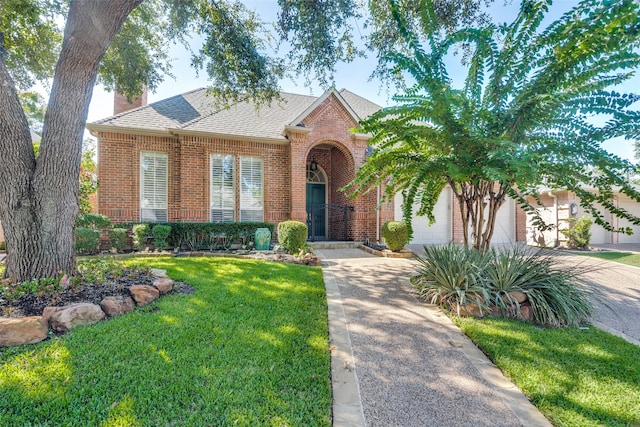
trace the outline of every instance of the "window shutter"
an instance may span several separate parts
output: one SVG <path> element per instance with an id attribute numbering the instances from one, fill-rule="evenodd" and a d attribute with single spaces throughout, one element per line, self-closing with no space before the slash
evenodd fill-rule
<path id="1" fill-rule="evenodd" d="M 240 221 L 244 221 L 260 222 L 264 220 L 264 191 L 263 178 L 264 172 L 263 159 L 259 157 L 241 157 L 241 176 L 240 213 Z"/>
<path id="2" fill-rule="evenodd" d="M 231 222 L 235 221 L 235 201 L 236 197 L 235 184 L 235 156 L 231 155 L 212 154 L 210 163 L 211 167 L 210 201 L 211 219 L 212 222 Z"/>
<path id="3" fill-rule="evenodd" d="M 141 176 L 140 180 L 141 196 L 141 200 L 140 204 L 141 208 L 140 220 L 147 222 L 167 222 L 168 218 L 167 210 L 168 202 L 168 157 L 167 153 L 141 152 Z"/>

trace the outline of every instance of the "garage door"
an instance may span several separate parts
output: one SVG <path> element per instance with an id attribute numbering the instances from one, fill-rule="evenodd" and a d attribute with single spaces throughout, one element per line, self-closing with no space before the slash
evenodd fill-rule
<path id="1" fill-rule="evenodd" d="M 447 244 L 451 239 L 451 232 L 452 228 L 451 219 L 451 189 L 445 188 L 440 195 L 434 209 L 435 222 L 430 227 L 428 218 L 425 216 L 413 216 L 412 226 L 413 230 L 413 238 L 409 244 Z M 401 194 L 397 194 L 395 198 L 394 215 L 396 221 L 402 221 L 402 198 Z M 414 213 L 418 210 L 414 206 Z"/>
<path id="2" fill-rule="evenodd" d="M 626 219 L 619 219 L 618 223 L 619 227 L 630 227 L 634 230 L 632 235 L 627 235 L 619 232 L 618 240 L 622 244 L 636 243 L 634 244 L 640 243 L 640 226 L 634 225 Z M 618 206 L 628 211 L 634 215 L 640 217 L 640 203 L 621 195 L 618 201 Z"/>
<path id="3" fill-rule="evenodd" d="M 612 243 L 611 238 L 611 232 L 607 231 L 605 228 L 598 224 L 597 225 L 594 220 L 590 229 L 591 235 L 590 244 L 607 244 Z M 605 220 L 611 222 L 612 215 L 607 211 L 600 205 L 596 203 L 596 206 L 599 210 Z M 589 213 L 585 212 L 583 207 L 579 206 L 578 214 L 575 219 L 579 219 L 582 215 L 591 216 Z"/>
<path id="4" fill-rule="evenodd" d="M 515 213 L 516 205 L 514 199 L 507 198 L 503 205 L 498 210 L 495 224 L 493 237 L 491 241 L 492 244 L 499 244 L 503 245 L 508 244 L 515 244 L 516 240 L 515 229 Z"/>

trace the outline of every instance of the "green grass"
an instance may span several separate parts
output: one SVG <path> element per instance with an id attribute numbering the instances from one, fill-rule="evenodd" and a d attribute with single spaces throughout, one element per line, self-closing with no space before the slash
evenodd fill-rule
<path id="1" fill-rule="evenodd" d="M 613 252 L 605 251 L 607 252 L 602 252 L 583 254 L 584 255 L 596 258 L 617 262 L 631 266 L 640 267 L 640 254 L 625 252 Z"/>
<path id="2" fill-rule="evenodd" d="M 540 329 L 532 325 L 508 319 L 489 319 L 455 318 L 458 325 L 528 397 L 555 426 L 640 426 L 640 347 L 591 326 L 587 331 L 574 328 Z"/>
<path id="3" fill-rule="evenodd" d="M 197 289 L 195 294 L 166 296 L 152 304 L 125 315 L 91 326 L 77 329 L 67 335 L 38 344 L 0 350 L 0 426 L 136 426 L 283 425 L 307 426 L 330 425 L 331 397 L 326 301 L 321 270 L 303 266 L 223 258 L 154 258 L 131 260 L 127 262 L 167 269 L 172 278 L 189 283 Z"/>

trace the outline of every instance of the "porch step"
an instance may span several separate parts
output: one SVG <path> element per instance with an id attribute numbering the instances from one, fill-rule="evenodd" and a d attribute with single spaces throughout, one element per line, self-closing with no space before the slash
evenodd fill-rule
<path id="1" fill-rule="evenodd" d="M 360 246 L 363 242 L 345 241 L 318 241 L 314 242 L 306 242 L 314 249 L 345 249 L 356 248 Z"/>

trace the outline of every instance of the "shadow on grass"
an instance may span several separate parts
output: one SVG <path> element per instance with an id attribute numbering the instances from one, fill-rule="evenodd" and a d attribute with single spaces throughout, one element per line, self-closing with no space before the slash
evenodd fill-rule
<path id="1" fill-rule="evenodd" d="M 592 327 L 587 330 L 574 328 L 558 329 L 540 329 L 530 325 L 506 319 L 477 320 L 463 319 L 461 323 L 463 330 L 525 393 L 555 425 L 584 425 L 633 426 L 640 425 L 640 366 L 637 362 L 640 358 L 640 348 L 623 340 Z"/>
<path id="2" fill-rule="evenodd" d="M 331 403 L 325 294 L 320 269 L 241 260 L 154 258 L 134 262 L 166 269 L 171 277 L 188 283 L 198 290 L 193 294 L 168 296 L 150 305 L 127 314 L 40 344 L 3 350 L 0 354 L 0 426 L 40 425 L 51 426 L 125 425 L 257 425 L 278 423 L 290 425 L 330 425 Z"/>

